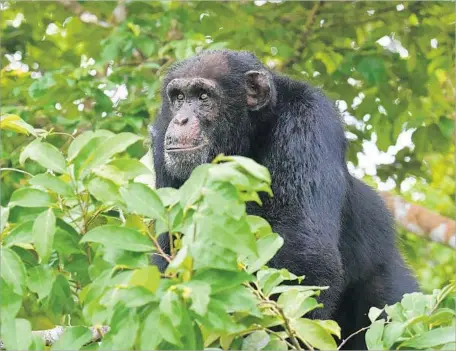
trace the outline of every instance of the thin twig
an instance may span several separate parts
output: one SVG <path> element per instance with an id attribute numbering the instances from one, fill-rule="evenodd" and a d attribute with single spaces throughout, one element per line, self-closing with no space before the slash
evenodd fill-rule
<path id="1" fill-rule="evenodd" d="M 149 237 L 152 241 L 156 247 L 158 252 L 159 252 L 160 256 L 161 256 L 169 263 L 171 263 L 171 259 L 170 258 L 163 250 L 159 244 L 156 238 L 149 232 L 148 233 Z"/>
<path id="2" fill-rule="evenodd" d="M 277 337 L 282 341 L 286 343 L 287 345 L 293 349 L 295 346 L 288 341 L 278 333 L 272 330 L 267 328 L 263 328 L 263 329 L 271 334 L 276 336 Z"/>
<path id="3" fill-rule="evenodd" d="M 353 337 L 362 332 L 370 328 L 370 326 L 369 326 L 362 328 L 355 332 L 350 335 L 345 339 L 344 339 L 338 347 L 338 350 L 340 350 L 346 343 L 349 340 Z"/>
<path id="4" fill-rule="evenodd" d="M 34 176 L 30 173 L 19 169 L 11 168 L 0 168 L 0 172 L 3 171 L 13 171 L 25 174 L 32 177 Z"/>
<path id="5" fill-rule="evenodd" d="M 295 336 L 295 333 L 290 324 L 288 318 L 285 314 L 283 310 L 276 302 L 271 300 L 263 294 L 257 283 L 253 282 L 256 288 L 251 290 L 263 301 L 260 303 L 270 304 L 273 311 L 281 316 L 284 322 L 285 331 L 286 331 L 294 347 L 298 350 L 302 350 L 301 346 L 300 346 L 298 341 Z M 305 345 L 309 350 L 313 350 L 312 346 L 307 343 L 306 341 L 301 339 Z"/>
<path id="6" fill-rule="evenodd" d="M 298 341 L 295 336 L 295 332 L 291 326 L 288 318 L 285 314 L 282 308 L 276 303 L 274 303 L 274 305 L 273 309 L 275 309 L 281 316 L 284 321 L 284 326 L 287 332 L 290 337 L 291 341 L 297 350 L 302 350 L 301 346 L 300 346 Z M 313 350 L 312 346 L 306 342 L 306 341 L 301 338 L 301 339 L 306 346 L 309 350 Z"/>

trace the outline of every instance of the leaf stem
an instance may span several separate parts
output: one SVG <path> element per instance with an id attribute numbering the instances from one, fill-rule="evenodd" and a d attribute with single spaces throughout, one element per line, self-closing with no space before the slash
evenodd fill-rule
<path id="1" fill-rule="evenodd" d="M 369 326 L 362 328 L 355 332 L 350 335 L 345 339 L 344 339 L 338 347 L 338 350 L 340 350 L 346 343 L 349 340 L 353 337 L 362 332 L 370 328 L 370 326 Z"/>
<path id="2" fill-rule="evenodd" d="M 163 250 L 159 244 L 156 238 L 148 231 L 148 235 L 150 239 L 151 239 L 160 255 L 161 256 L 169 263 L 171 263 L 171 259 Z"/>
<path id="3" fill-rule="evenodd" d="M 25 174 L 32 177 L 34 176 L 30 173 L 19 169 L 13 168 L 0 168 L 0 171 L 13 171 Z"/>
<path id="4" fill-rule="evenodd" d="M 298 350 L 302 350 L 301 346 L 300 346 L 298 341 L 295 336 L 295 332 L 291 326 L 288 318 L 285 314 L 282 308 L 276 302 L 271 300 L 263 294 L 257 283 L 253 282 L 256 288 L 257 289 L 252 289 L 256 294 L 262 301 L 262 303 L 269 304 L 271 305 L 271 309 L 276 313 L 281 316 L 284 322 L 284 327 L 294 347 Z M 305 341 L 301 339 L 305 345 L 309 350 L 313 350 L 312 346 Z"/>

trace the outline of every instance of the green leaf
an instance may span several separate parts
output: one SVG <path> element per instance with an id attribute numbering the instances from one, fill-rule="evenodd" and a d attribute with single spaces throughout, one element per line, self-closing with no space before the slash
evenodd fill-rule
<path id="1" fill-rule="evenodd" d="M 88 187 L 89 192 L 99 201 L 105 204 L 110 204 L 117 203 L 121 202 L 121 198 L 119 192 L 118 186 L 113 182 L 109 180 L 97 177 L 95 177 L 89 182 Z"/>
<path id="2" fill-rule="evenodd" d="M 28 158 L 38 163 L 43 167 L 54 171 L 60 173 L 67 173 L 66 166 L 65 158 L 57 148 L 51 144 L 43 142 L 38 139 L 29 144 L 23 151 L 20 156 L 20 163 L 23 165 Z"/>
<path id="3" fill-rule="evenodd" d="M 167 224 L 166 211 L 158 195 L 150 188 L 146 184 L 134 183 L 120 190 L 123 199 L 127 205 L 129 211 L 154 219 L 160 220 L 163 224 Z"/>
<path id="4" fill-rule="evenodd" d="M 1 337 L 6 349 L 11 350 L 28 350 L 32 342 L 32 331 L 30 322 L 24 319 L 15 319 L 2 324 L 1 333 Z"/>
<path id="5" fill-rule="evenodd" d="M 253 257 L 258 257 L 257 247 L 255 238 L 250 231 L 247 222 L 243 220 L 237 220 L 226 216 L 217 215 L 213 216 L 195 216 L 194 219 L 196 226 L 196 237 L 211 235 L 216 235 L 217 244 L 233 251 L 239 254 L 250 255 Z"/>
<path id="6" fill-rule="evenodd" d="M 356 66 L 356 70 L 361 73 L 364 79 L 370 84 L 376 84 L 380 83 L 384 81 L 388 75 L 386 71 L 384 61 L 381 57 L 371 56 L 363 56 L 363 57 Z"/>
<path id="7" fill-rule="evenodd" d="M 63 257 L 68 257 L 73 254 L 84 254 L 84 252 L 79 244 L 80 236 L 76 233 L 70 233 L 69 231 L 58 228 L 54 236 L 54 241 L 53 246 L 56 251 Z"/>
<path id="8" fill-rule="evenodd" d="M 182 304 L 177 294 L 173 290 L 168 290 L 162 298 L 160 304 L 160 310 L 161 314 L 167 317 L 171 321 L 172 325 L 176 327 L 180 325 L 183 317 Z"/>
<path id="9" fill-rule="evenodd" d="M 393 321 L 385 326 L 383 334 L 383 341 L 384 349 L 389 350 L 390 350 L 394 343 L 401 337 L 405 330 L 407 325 L 406 323 L 396 322 Z"/>
<path id="10" fill-rule="evenodd" d="M 236 333 L 243 329 L 245 329 L 235 323 L 233 319 L 227 312 L 225 308 L 224 303 L 217 300 L 211 299 L 208 308 L 208 313 L 204 316 L 199 316 L 198 319 L 204 326 L 210 330 L 218 331 L 222 331 L 225 333 Z"/>
<path id="11" fill-rule="evenodd" d="M 129 282 L 129 285 L 136 286 L 143 286 L 152 292 L 156 291 L 160 283 L 160 272 L 156 266 L 151 266 L 147 267 L 134 270 Z"/>
<path id="12" fill-rule="evenodd" d="M 25 267 L 22 261 L 18 255 L 13 251 L 11 249 L 2 247 L 0 248 L 1 252 L 1 267 L 0 265 L 1 272 L 1 276 L 7 284 L 11 285 L 14 293 L 22 296 L 24 292 L 24 288 L 26 283 L 26 274 Z"/>
<path id="13" fill-rule="evenodd" d="M 325 65 L 327 73 L 331 74 L 338 68 L 341 63 L 344 57 L 340 55 L 333 51 L 329 50 L 324 50 L 326 51 L 317 52 L 315 53 L 314 58 L 319 60 Z"/>
<path id="14" fill-rule="evenodd" d="M 143 287 L 132 287 L 132 288 L 117 290 L 117 297 L 116 301 L 123 303 L 127 308 L 135 308 L 154 303 L 158 302 L 157 296 L 147 289 Z"/>
<path id="15" fill-rule="evenodd" d="M 263 350 L 278 351 L 286 351 L 288 350 L 288 346 L 286 342 L 280 339 L 271 337 L 271 339 L 267 345 L 263 348 Z"/>
<path id="16" fill-rule="evenodd" d="M 317 303 L 317 301 L 310 297 L 316 294 L 314 291 L 310 290 L 302 292 L 296 289 L 292 289 L 281 294 L 277 302 L 283 309 L 285 315 L 291 318 L 298 318 L 302 316 L 315 308 L 322 307 L 322 305 Z"/>
<path id="17" fill-rule="evenodd" d="M 180 194 L 180 202 L 184 210 L 185 211 L 193 204 L 200 199 L 201 195 L 201 191 L 206 181 L 208 174 L 208 172 L 212 165 L 207 164 L 203 164 L 195 168 L 192 173 L 190 177 L 182 186 L 179 190 Z"/>
<path id="18" fill-rule="evenodd" d="M 248 274 L 244 271 L 229 271 L 214 269 L 205 269 L 207 270 L 198 271 L 194 273 L 193 279 L 208 282 L 211 286 L 211 290 L 214 295 L 222 291 L 227 290 L 240 285 L 245 282 L 249 282 L 253 280 L 252 276 Z"/>
<path id="19" fill-rule="evenodd" d="M 56 218 L 54 214 L 52 209 L 48 209 L 48 210 L 40 214 L 36 219 L 33 225 L 32 233 L 33 232 L 34 245 L 40 257 L 43 262 L 47 262 L 52 251 L 55 231 L 56 231 Z"/>
<path id="20" fill-rule="evenodd" d="M 232 271 L 238 271 L 237 256 L 235 252 L 219 245 L 216 241 L 208 239 L 204 241 L 196 241 L 191 248 L 191 254 L 194 260 L 194 270 L 203 269 L 207 269 L 209 268 Z"/>
<path id="21" fill-rule="evenodd" d="M 1 312 L 0 317 L 0 321 L 3 325 L 8 320 L 13 320 L 17 315 L 22 305 L 22 296 L 14 293 L 12 285 L 7 284 L 2 277 L 0 280 L 0 297 L 1 295 L 0 304 L 0 308 Z"/>
<path id="22" fill-rule="evenodd" d="M 122 158 L 111 161 L 109 164 L 117 168 L 121 172 L 123 173 L 126 179 L 132 179 L 144 174 L 151 174 L 151 171 L 142 163 L 135 159 Z"/>
<path id="23" fill-rule="evenodd" d="M 417 349 L 425 349 L 434 348 L 441 345 L 449 343 L 456 342 L 456 335 L 455 331 L 454 326 L 449 326 L 435 329 L 427 331 L 420 335 L 418 335 L 402 343 L 400 346 L 401 347 Z"/>
<path id="24" fill-rule="evenodd" d="M 456 348 L 456 342 L 451 342 L 453 343 L 449 343 L 444 345 L 440 347 L 440 350 L 454 351 Z"/>
<path id="25" fill-rule="evenodd" d="M 315 290 L 326 290 L 329 288 L 327 287 L 314 286 L 296 285 L 279 285 L 281 286 L 276 287 L 271 291 L 271 295 L 283 293 L 292 290 L 304 291 Z"/>
<path id="26" fill-rule="evenodd" d="M 428 318 L 427 323 L 433 325 L 433 327 L 446 323 L 450 323 L 455 316 L 456 315 L 456 311 L 453 310 L 449 308 L 440 308 Z"/>
<path id="27" fill-rule="evenodd" d="M 190 296 L 192 303 L 190 309 L 194 311 L 200 315 L 204 315 L 207 311 L 207 307 L 210 301 L 211 287 L 209 284 L 203 281 L 198 281 L 194 280 L 189 282 L 184 285 L 184 294 Z"/>
<path id="28" fill-rule="evenodd" d="M 71 313 L 75 304 L 70 286 L 68 280 L 62 274 L 58 274 L 55 279 L 50 292 L 46 300 L 45 308 L 50 312 L 58 316 Z"/>
<path id="29" fill-rule="evenodd" d="M 401 301 L 401 305 L 403 306 L 405 312 L 409 318 L 420 316 L 426 314 L 428 308 L 431 301 L 431 296 L 422 294 L 423 293 L 415 292 L 413 293 L 408 293 L 404 295 Z"/>
<path id="30" fill-rule="evenodd" d="M 439 124 L 438 125 L 440 129 L 442 134 L 447 138 L 451 140 L 451 139 L 454 134 L 455 125 L 454 120 L 445 117 L 441 117 L 439 120 Z"/>
<path id="31" fill-rule="evenodd" d="M 102 244 L 107 247 L 120 249 L 129 251 L 142 252 L 153 251 L 155 247 L 149 239 L 136 230 L 128 228 L 111 225 L 104 225 L 93 229 L 84 235 L 80 242 L 80 243 L 89 242 L 94 242 Z"/>
<path id="32" fill-rule="evenodd" d="M 28 207 L 48 207 L 52 205 L 52 200 L 49 194 L 43 191 L 37 189 L 29 188 L 22 188 L 17 190 L 12 194 L 9 205 L 11 207 L 15 206 Z"/>
<path id="33" fill-rule="evenodd" d="M 94 133 L 91 131 L 87 131 L 77 136 L 71 143 L 68 149 L 67 156 L 69 161 L 71 162 L 79 153 L 84 146 L 94 137 Z"/>
<path id="34" fill-rule="evenodd" d="M 331 320 L 315 320 L 316 324 L 317 323 L 327 330 L 327 331 L 333 335 L 337 336 L 340 340 L 341 336 L 341 329 L 339 325 L 335 321 Z"/>
<path id="35" fill-rule="evenodd" d="M 160 333 L 161 328 L 160 321 L 160 312 L 158 308 L 151 311 L 147 316 L 144 321 L 143 327 L 140 336 L 140 342 L 139 349 L 144 350 L 156 350 L 162 340 Z"/>
<path id="36" fill-rule="evenodd" d="M 48 296 L 52 288 L 54 281 L 54 275 L 51 269 L 44 265 L 40 265 L 31 268 L 28 270 L 27 285 L 30 291 L 37 293 L 40 300 Z"/>
<path id="37" fill-rule="evenodd" d="M 24 244 L 29 244 L 33 243 L 33 238 L 32 231 L 34 220 L 29 221 L 25 222 L 18 225 L 7 235 L 3 241 L 3 246 L 8 247 L 15 245 L 20 246 Z"/>
<path id="38" fill-rule="evenodd" d="M 128 147 L 141 139 L 141 137 L 137 135 L 130 133 L 125 132 L 117 134 L 109 138 L 105 141 L 96 149 L 92 151 L 82 164 L 80 168 L 88 170 L 95 167 L 106 163 L 113 156 L 118 153 L 125 151 Z"/>
<path id="39" fill-rule="evenodd" d="M 171 206 L 176 204 L 179 200 L 179 192 L 177 189 L 171 188 L 160 188 L 155 190 L 157 194 L 161 200 L 164 206 Z"/>
<path id="40" fill-rule="evenodd" d="M 9 215 L 9 208 L 7 207 L 0 207 L 0 233 L 4 231 L 3 230 L 5 227 L 7 223 Z"/>
<path id="41" fill-rule="evenodd" d="M 121 172 L 115 167 L 111 165 L 107 164 L 108 165 L 101 165 L 92 169 L 93 174 L 97 175 L 101 178 L 109 180 L 119 186 L 124 184 L 128 181 L 127 180 L 124 176 L 125 175 Z"/>
<path id="42" fill-rule="evenodd" d="M 371 322 L 372 324 L 378 318 L 383 311 L 383 309 L 379 309 L 375 307 L 371 307 L 368 314 L 369 319 Z"/>
<path id="43" fill-rule="evenodd" d="M 84 145 L 82 147 L 71 161 L 74 165 L 74 174 L 77 179 L 80 175 L 82 170 L 85 163 L 94 152 L 94 150 L 98 150 L 100 146 L 106 139 L 106 137 L 99 136 L 97 137 L 94 136 Z"/>
<path id="44" fill-rule="evenodd" d="M 0 118 L 0 129 L 5 130 L 10 130 L 19 133 L 28 135 L 29 134 L 36 135 L 34 128 L 29 124 L 27 123 L 17 115 L 11 114 L 7 114 L 5 115 L 1 115 Z"/>
<path id="45" fill-rule="evenodd" d="M 74 195 L 73 191 L 70 185 L 66 183 L 61 179 L 48 173 L 40 174 L 34 176 L 30 181 L 30 185 L 41 186 L 54 192 L 65 197 L 69 197 Z"/>
<path id="46" fill-rule="evenodd" d="M 371 324 L 370 328 L 367 331 L 365 335 L 366 344 L 369 350 L 382 350 L 383 348 L 383 344 L 382 340 L 384 328 L 384 322 L 385 322 L 382 318 L 381 320 L 377 320 Z"/>
<path id="47" fill-rule="evenodd" d="M 213 294 L 211 297 L 211 301 L 218 301 L 224 308 L 228 313 L 237 312 L 243 312 L 260 318 L 263 317 L 257 306 L 259 301 L 256 297 L 253 292 L 246 287 L 241 285 L 242 286 L 236 286 L 230 289 L 226 289 L 218 294 Z"/>
<path id="48" fill-rule="evenodd" d="M 257 242 L 257 250 L 260 256 L 257 260 L 252 260 L 250 257 L 247 263 L 248 264 L 247 273 L 253 273 L 260 269 L 262 266 L 266 265 L 283 245 L 283 239 L 279 235 L 275 233 L 270 234 L 261 238 Z"/>
<path id="49" fill-rule="evenodd" d="M 257 275 L 259 284 L 264 293 L 268 295 L 272 290 L 285 280 L 294 280 L 298 279 L 298 277 L 286 270 L 281 268 L 281 270 L 268 268 L 268 269 L 258 271 Z"/>
<path id="50" fill-rule="evenodd" d="M 138 315 L 134 309 L 127 309 L 122 306 L 118 306 L 115 310 L 110 323 L 111 330 L 103 339 L 100 347 L 101 349 L 120 350 L 128 350 L 132 349 L 133 345 L 136 341 L 136 337 L 139 327 Z"/>
<path id="51" fill-rule="evenodd" d="M 326 329 L 316 322 L 312 320 L 304 318 L 299 319 L 291 321 L 292 327 L 296 331 L 299 338 L 306 341 L 314 347 L 323 350 L 336 350 L 337 346 L 335 341 L 331 334 Z"/>
<path id="52" fill-rule="evenodd" d="M 29 350 L 34 351 L 40 351 L 45 350 L 45 342 L 41 336 L 39 335 L 32 334 L 32 343 L 29 349 Z"/>
<path id="53" fill-rule="evenodd" d="M 268 333 L 264 331 L 255 331 L 247 336 L 243 341 L 241 350 L 252 351 L 258 351 L 264 349 L 269 342 L 270 341 L 270 337 Z"/>
<path id="54" fill-rule="evenodd" d="M 403 312 L 403 308 L 400 302 L 398 302 L 393 305 L 389 305 L 385 306 L 385 311 L 390 319 L 397 321 L 404 322 L 407 320 L 404 316 Z"/>
<path id="55" fill-rule="evenodd" d="M 260 238 L 267 235 L 272 233 L 272 229 L 270 225 L 264 218 L 257 216 L 252 215 L 248 215 L 247 218 L 248 223 L 251 231 L 259 238 Z"/>
<path id="56" fill-rule="evenodd" d="M 216 217 L 226 218 L 225 221 L 227 222 L 231 220 L 238 221 L 245 215 L 245 209 L 246 207 L 244 201 L 241 201 L 238 191 L 232 184 L 226 183 L 224 184 L 220 184 L 213 188 L 206 189 L 204 193 L 204 199 L 203 206 L 200 207 L 200 211 L 209 212 L 209 211 L 214 213 Z M 246 221 L 242 221 L 243 232 L 250 232 L 249 227 Z M 256 252 L 255 247 L 255 243 L 253 243 L 253 252 Z M 225 217 L 230 216 L 232 219 Z"/>
<path id="57" fill-rule="evenodd" d="M 213 162 L 228 161 L 232 161 L 242 167 L 244 171 L 250 174 L 256 178 L 260 180 L 269 184 L 271 183 L 271 177 L 269 172 L 267 168 L 259 164 L 253 160 L 249 158 L 241 156 L 226 156 L 222 155 L 215 158 Z"/>
<path id="58" fill-rule="evenodd" d="M 74 327 L 66 327 L 65 331 L 59 338 L 52 346 L 51 350 L 78 350 L 92 339 L 92 333 L 89 328 L 82 326 L 76 326 Z"/>
<path id="59" fill-rule="evenodd" d="M 246 189 L 251 187 L 250 181 L 248 176 L 242 172 L 242 167 L 237 168 L 235 162 L 229 162 L 227 163 L 223 163 L 209 169 L 209 177 L 212 182 L 222 182 L 229 183 L 233 185 L 238 188 Z"/>

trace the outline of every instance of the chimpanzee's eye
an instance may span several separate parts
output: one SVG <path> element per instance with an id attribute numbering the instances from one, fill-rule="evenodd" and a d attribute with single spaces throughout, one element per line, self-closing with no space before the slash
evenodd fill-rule
<path id="1" fill-rule="evenodd" d="M 184 94 L 183 93 L 179 93 L 177 96 L 177 100 L 182 101 L 184 98 Z"/>
<path id="2" fill-rule="evenodd" d="M 208 94 L 204 93 L 203 92 L 200 96 L 200 99 L 204 101 L 208 99 Z"/>

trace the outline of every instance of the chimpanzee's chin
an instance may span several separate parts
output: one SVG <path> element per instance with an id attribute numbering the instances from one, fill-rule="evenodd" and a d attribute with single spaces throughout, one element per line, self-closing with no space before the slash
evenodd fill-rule
<path id="1" fill-rule="evenodd" d="M 185 180 L 189 178 L 193 170 L 198 166 L 204 163 L 210 162 L 209 158 L 209 154 L 208 150 L 203 149 L 202 151 L 200 148 L 199 152 L 165 152 L 165 166 L 168 172 L 178 179 Z"/>

